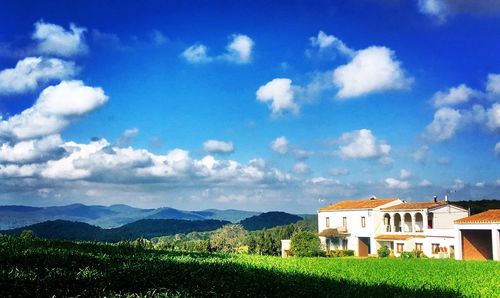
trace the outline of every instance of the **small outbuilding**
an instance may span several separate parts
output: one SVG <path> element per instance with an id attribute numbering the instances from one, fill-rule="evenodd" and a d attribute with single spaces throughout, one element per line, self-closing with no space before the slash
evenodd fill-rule
<path id="1" fill-rule="evenodd" d="M 500 209 L 493 209 L 484 212 L 460 219 L 456 220 L 454 225 L 457 241 L 457 245 L 455 259 L 472 260 L 500 260 Z"/>

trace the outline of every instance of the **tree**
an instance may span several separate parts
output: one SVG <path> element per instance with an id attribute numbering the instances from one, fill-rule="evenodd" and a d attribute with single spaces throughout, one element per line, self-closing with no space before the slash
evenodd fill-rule
<path id="1" fill-rule="evenodd" d="M 239 247 L 244 245 L 247 236 L 247 232 L 241 225 L 237 224 L 228 224 L 217 230 L 213 234 L 210 239 L 210 243 L 211 247 L 217 251 L 224 252 L 235 252 Z"/>
<path id="2" fill-rule="evenodd" d="M 317 256 L 321 255 L 320 239 L 314 234 L 310 232 L 297 232 L 291 239 L 291 250 L 295 256 L 304 257 L 308 257 Z"/>

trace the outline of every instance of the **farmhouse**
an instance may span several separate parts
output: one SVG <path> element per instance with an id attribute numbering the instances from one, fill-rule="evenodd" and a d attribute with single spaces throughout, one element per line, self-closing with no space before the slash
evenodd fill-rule
<path id="1" fill-rule="evenodd" d="M 487 259 L 500 260 L 500 209 L 494 209 L 460 219 L 455 221 L 455 238 L 457 239 L 456 256 L 457 259 L 470 259 L 483 260 Z"/>
<path id="2" fill-rule="evenodd" d="M 468 216 L 468 211 L 460 207 L 448 203 L 447 199 L 440 201 L 435 200 L 428 202 L 405 202 L 397 198 L 381 199 L 374 197 L 364 200 L 343 201 L 318 209 L 318 232 L 324 250 L 341 249 L 353 250 L 357 256 L 366 256 L 377 253 L 378 248 L 384 245 L 390 248 L 393 255 L 398 256 L 403 252 L 417 250 L 430 257 L 454 257 L 456 247 L 454 221 Z"/>

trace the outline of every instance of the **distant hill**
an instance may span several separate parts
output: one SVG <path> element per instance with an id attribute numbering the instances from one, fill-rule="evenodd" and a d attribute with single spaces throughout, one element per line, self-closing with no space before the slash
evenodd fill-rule
<path id="1" fill-rule="evenodd" d="M 302 217 L 295 215 L 283 212 L 268 212 L 264 213 L 250 217 L 240 221 L 240 223 L 245 229 L 249 231 L 253 231 L 284 225 L 291 224 L 303 219 Z"/>
<path id="2" fill-rule="evenodd" d="M 92 241 L 115 242 L 122 240 L 132 240 L 141 237 L 148 238 L 171 235 L 182 233 L 213 231 L 231 222 L 226 221 L 212 220 L 199 220 L 195 221 L 189 220 L 165 219 L 144 219 L 115 228 L 105 229 L 85 223 L 62 220 L 48 221 L 16 229 L 0 231 L 1 234 L 18 235 L 24 230 L 27 229 L 34 231 L 35 235 L 42 238 L 71 240 Z"/>
<path id="3" fill-rule="evenodd" d="M 152 209 L 146 209 L 136 208 L 122 204 L 118 205 L 104 206 L 94 205 L 90 206 L 81 204 L 73 204 L 65 206 L 43 207 L 17 206 L 0 206 L 0 229 L 11 229 L 30 225 L 46 221 L 57 220 L 77 221 L 86 223 L 104 228 L 112 228 L 143 219 L 171 219 L 194 220 L 203 220 L 210 219 L 237 222 L 243 219 L 261 213 L 257 212 L 234 210 L 219 210 L 213 209 L 198 211 L 185 211 L 167 207 Z"/>
<path id="4" fill-rule="evenodd" d="M 480 200 L 474 201 L 470 200 L 472 201 L 450 201 L 450 204 L 454 204 L 463 208 L 467 209 L 471 208 L 470 209 L 471 216 L 472 215 L 491 209 L 500 209 L 500 200 Z"/>

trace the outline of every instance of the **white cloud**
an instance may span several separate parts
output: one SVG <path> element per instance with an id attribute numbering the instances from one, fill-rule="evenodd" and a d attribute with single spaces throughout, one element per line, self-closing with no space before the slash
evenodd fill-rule
<path id="1" fill-rule="evenodd" d="M 150 34 L 150 36 L 153 41 L 156 45 L 162 45 L 167 43 L 168 41 L 168 39 L 161 31 L 157 30 L 153 30 Z"/>
<path id="2" fill-rule="evenodd" d="M 378 141 L 376 137 L 372 134 L 371 130 L 367 129 L 363 129 L 345 133 L 341 136 L 339 140 L 341 143 L 337 152 L 342 158 L 347 159 L 357 159 L 378 158 L 382 158 L 387 156 L 390 152 L 391 146 L 384 142 Z"/>
<path id="3" fill-rule="evenodd" d="M 403 169 L 401 169 L 400 172 L 400 179 L 405 180 L 409 179 L 412 175 L 412 174 L 409 170 Z"/>
<path id="4" fill-rule="evenodd" d="M 293 171 L 298 174 L 304 174 L 309 173 L 310 169 L 308 165 L 304 162 L 296 162 L 293 167 Z"/>
<path id="5" fill-rule="evenodd" d="M 444 107 L 437 110 L 435 114 L 433 120 L 426 128 L 425 134 L 430 140 L 438 142 L 447 140 L 453 137 L 458 129 L 462 118 L 462 116 L 459 111 L 451 108 Z"/>
<path id="6" fill-rule="evenodd" d="M 257 90 L 256 95 L 258 101 L 265 102 L 271 102 L 270 108 L 273 114 L 280 114 L 285 111 L 289 111 L 293 113 L 298 113 L 299 107 L 294 101 L 294 87 L 291 80 L 287 78 L 276 78 L 262 86 Z"/>
<path id="7" fill-rule="evenodd" d="M 204 150 L 209 153 L 216 153 L 225 154 L 232 153 L 234 150 L 234 146 L 232 142 L 227 142 L 216 140 L 207 140 L 203 145 Z"/>
<path id="8" fill-rule="evenodd" d="M 355 56 L 348 64 L 340 66 L 335 69 L 333 76 L 333 82 L 340 89 L 337 94 L 337 97 L 343 99 L 360 96 L 379 91 L 407 89 L 411 86 L 413 79 L 406 77 L 405 72 L 401 67 L 401 63 L 395 59 L 393 51 L 385 47 L 372 46 L 356 52 Z"/>
<path id="9" fill-rule="evenodd" d="M 349 173 L 351 172 L 347 169 L 341 168 L 331 168 L 329 171 L 330 174 L 334 176 L 343 176 L 351 174 Z"/>
<path id="10" fill-rule="evenodd" d="M 0 162 L 19 163 L 23 163 L 43 160 L 52 157 L 55 152 L 62 143 L 62 140 L 59 135 L 51 135 L 43 138 L 25 141 L 22 141 L 14 144 L 4 143 L 0 145 Z"/>
<path id="11" fill-rule="evenodd" d="M 282 136 L 275 139 L 275 140 L 271 142 L 271 149 L 276 152 L 283 155 L 287 153 L 289 149 L 289 143 L 286 137 Z"/>
<path id="12" fill-rule="evenodd" d="M 329 49 L 332 49 L 344 55 L 350 57 L 355 55 L 355 51 L 346 46 L 342 41 L 333 35 L 326 35 L 323 31 L 319 31 L 318 35 L 315 37 L 310 37 L 311 46 L 319 49 L 320 53 L 324 52 Z"/>
<path id="13" fill-rule="evenodd" d="M 492 74 L 488 74 L 488 79 L 486 87 L 486 90 L 489 94 L 494 95 L 500 95 L 500 74 L 496 74 L 490 73 Z"/>
<path id="14" fill-rule="evenodd" d="M 264 102 L 270 102 L 271 104 L 270 108 L 273 114 L 279 114 L 285 111 L 289 111 L 296 114 L 299 110 L 299 106 L 294 102 L 294 87 L 292 84 L 292 80 L 278 78 L 268 82 L 264 85 L 259 87 L 256 94 L 259 101 Z"/>
<path id="15" fill-rule="evenodd" d="M 420 181 L 419 186 L 426 187 L 431 186 L 432 184 L 429 180 L 425 179 L 424 179 Z"/>
<path id="16" fill-rule="evenodd" d="M 437 18 L 438 21 L 442 22 L 445 20 L 448 13 L 447 9 L 446 4 L 444 1 L 440 0 L 420 0 L 418 1 L 420 12 L 436 18 Z"/>
<path id="17" fill-rule="evenodd" d="M 197 44 L 191 46 L 185 50 L 182 54 L 182 55 L 188 62 L 193 63 L 207 63 L 212 61 L 212 58 L 208 56 L 207 52 L 208 50 L 206 46 L 202 44 Z"/>
<path id="18" fill-rule="evenodd" d="M 16 67 L 0 71 L 0 94 L 4 94 L 19 93 L 32 90 L 38 87 L 39 84 L 54 79 L 64 79 L 73 76 L 76 72 L 76 68 L 74 63 L 54 58 L 33 57 L 29 57 L 17 62 Z"/>
<path id="19" fill-rule="evenodd" d="M 497 142 L 494 148 L 495 154 L 498 156 L 500 156 L 500 142 Z"/>
<path id="20" fill-rule="evenodd" d="M 139 129 L 137 128 L 132 128 L 130 129 L 126 129 L 123 133 L 118 139 L 116 143 L 117 143 L 117 146 L 121 147 L 125 147 L 130 146 L 130 145 L 132 141 L 139 133 Z"/>
<path id="21" fill-rule="evenodd" d="M 57 85 L 48 87 L 42 91 L 35 104 L 30 108 L 25 110 L 21 113 L 0 121 L 0 137 L 15 138 L 20 140 L 41 137 L 57 133 L 67 126 L 71 120 L 87 113 L 103 105 L 108 99 L 101 88 L 85 86 L 82 81 L 63 81 Z"/>
<path id="22" fill-rule="evenodd" d="M 454 180 L 453 185 L 450 186 L 451 190 L 456 191 L 458 191 L 464 189 L 466 185 L 464 181 L 458 178 Z"/>
<path id="23" fill-rule="evenodd" d="M 407 189 L 411 187 L 411 184 L 407 181 L 400 180 L 393 178 L 388 178 L 384 180 L 388 188 L 395 189 Z"/>
<path id="24" fill-rule="evenodd" d="M 449 90 L 445 92 L 442 91 L 436 92 L 432 98 L 435 107 L 451 106 L 460 104 L 465 103 L 469 101 L 471 97 L 478 93 L 474 90 L 468 87 L 464 84 L 458 85 L 460 86 L 450 88 Z"/>
<path id="25" fill-rule="evenodd" d="M 32 36 L 32 38 L 38 42 L 37 51 L 42 54 L 50 54 L 68 57 L 78 54 L 87 53 L 87 47 L 85 43 L 83 35 L 86 30 L 85 28 L 79 27 L 73 24 L 70 24 L 70 30 L 66 31 L 63 27 L 54 24 L 46 23 L 40 21 L 35 24 L 35 30 Z"/>
<path id="26" fill-rule="evenodd" d="M 411 156 L 413 159 L 414 160 L 418 162 L 424 163 L 427 157 L 427 155 L 429 151 L 429 147 L 426 145 L 422 145 L 421 147 L 414 152 Z"/>
<path id="27" fill-rule="evenodd" d="M 242 34 L 235 34 L 231 36 L 232 39 L 226 48 L 228 53 L 223 57 L 229 61 L 239 63 L 250 63 L 252 56 L 252 50 L 254 45 L 254 41 L 246 35 Z"/>
<path id="28" fill-rule="evenodd" d="M 493 131 L 500 131 L 500 103 L 496 103 L 492 105 L 492 106 L 487 112 L 487 121 L 486 125 Z"/>
<path id="29" fill-rule="evenodd" d="M 496 15 L 500 14 L 500 2 L 495 0 L 460 1 L 454 0 L 419 0 L 418 3 L 420 12 L 434 18 L 438 23 L 443 24 L 449 16 L 456 14 L 488 15 Z"/>

